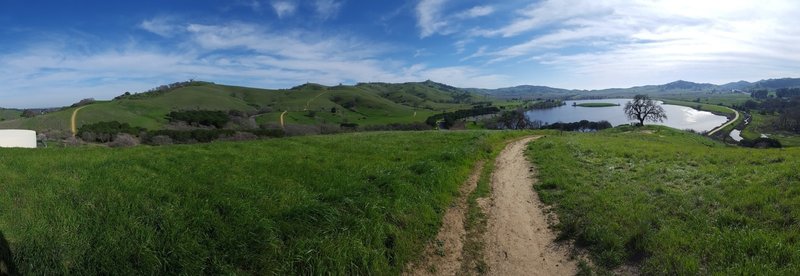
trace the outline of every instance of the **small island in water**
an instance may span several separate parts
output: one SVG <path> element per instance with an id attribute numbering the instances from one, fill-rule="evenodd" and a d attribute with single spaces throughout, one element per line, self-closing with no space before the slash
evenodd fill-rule
<path id="1" fill-rule="evenodd" d="M 609 103 L 595 102 L 592 102 L 588 103 L 573 103 L 573 106 L 586 107 L 603 107 L 620 106 L 620 104 L 616 103 Z"/>

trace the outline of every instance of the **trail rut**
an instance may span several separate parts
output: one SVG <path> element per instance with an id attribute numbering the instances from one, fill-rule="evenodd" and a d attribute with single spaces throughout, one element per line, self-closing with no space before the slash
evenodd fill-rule
<path id="1" fill-rule="evenodd" d="M 556 235 L 550 230 L 544 208 L 533 188 L 535 181 L 535 170 L 524 154 L 527 144 L 539 137 L 530 137 L 508 144 L 496 159 L 491 181 L 492 189 L 492 197 L 478 199 L 478 204 L 487 216 L 486 230 L 480 242 L 483 246 L 483 258 L 489 270 L 484 273 L 490 275 L 576 275 L 578 262 L 571 257 L 569 248 L 555 243 Z M 478 163 L 470 179 L 462 186 L 460 198 L 445 212 L 442 226 L 434 242 L 427 247 L 424 255 L 418 263 L 408 265 L 406 275 L 460 275 L 466 272 L 459 269 L 464 264 L 464 245 L 474 240 L 466 240 L 465 222 L 468 209 L 466 200 L 477 184 L 484 163 Z M 478 274 L 476 269 L 465 273 Z"/>
<path id="2" fill-rule="evenodd" d="M 488 218 L 487 230 L 485 234 L 485 255 L 489 275 L 575 275 L 577 271 L 577 262 L 571 258 L 567 247 L 558 246 L 555 242 L 556 236 L 548 227 L 547 218 L 543 211 L 543 206 L 533 188 L 535 170 L 525 157 L 524 152 L 528 143 L 539 137 L 532 137 L 513 142 L 506 147 L 497 158 L 495 165 L 495 171 L 492 177 L 492 196 L 489 201 L 483 202 Z"/>

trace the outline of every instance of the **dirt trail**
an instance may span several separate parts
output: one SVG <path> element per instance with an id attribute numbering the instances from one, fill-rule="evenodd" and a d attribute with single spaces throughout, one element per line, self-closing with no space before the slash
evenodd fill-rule
<path id="1" fill-rule="evenodd" d="M 76 136 L 77 132 L 77 126 L 76 121 L 78 112 L 82 109 L 86 107 L 87 106 L 81 106 L 83 107 L 76 108 L 73 112 L 71 116 L 71 131 L 73 136 Z"/>
<path id="2" fill-rule="evenodd" d="M 477 186 L 484 164 L 481 160 L 475 167 L 472 174 L 464 185 L 461 186 L 459 196 L 446 212 L 444 216 L 442 225 L 433 244 L 429 244 L 426 249 L 422 261 L 409 265 L 406 275 L 456 275 L 461 268 L 463 259 L 463 251 L 466 235 L 465 223 L 466 213 L 468 209 L 467 200 L 469 196 Z"/>
<path id="3" fill-rule="evenodd" d="M 485 256 L 490 275 L 575 275 L 577 271 L 577 262 L 570 257 L 569 250 L 554 243 L 556 236 L 548 227 L 547 218 L 543 211 L 543 205 L 532 187 L 535 180 L 532 176 L 534 169 L 523 154 L 528 143 L 539 137 L 534 137 L 513 142 L 504 149 L 497 158 L 492 179 L 492 198 L 485 202 L 481 202 L 488 217 L 488 223 L 485 235 Z"/>
<path id="4" fill-rule="evenodd" d="M 280 124 L 282 129 L 285 129 L 284 117 L 285 115 L 288 111 L 285 111 L 280 114 Z"/>
<path id="5" fill-rule="evenodd" d="M 543 206 L 533 188 L 535 181 L 533 168 L 524 155 L 527 144 L 539 137 L 529 137 L 509 144 L 497 157 L 492 178 L 492 197 L 478 199 L 478 203 L 487 217 L 487 226 L 482 241 L 484 250 L 483 255 L 488 268 L 487 275 L 575 275 L 577 271 L 577 261 L 570 257 L 569 247 L 555 244 L 556 235 L 549 228 L 547 217 L 543 211 Z M 464 244 L 472 241 L 466 241 L 465 218 L 468 207 L 466 200 L 475 188 L 484 164 L 480 163 L 476 167 L 472 175 L 460 191 L 460 197 L 445 213 L 442 226 L 434 242 L 427 247 L 421 262 L 407 266 L 407 275 L 460 275 L 465 273 L 460 270 L 464 261 Z"/>

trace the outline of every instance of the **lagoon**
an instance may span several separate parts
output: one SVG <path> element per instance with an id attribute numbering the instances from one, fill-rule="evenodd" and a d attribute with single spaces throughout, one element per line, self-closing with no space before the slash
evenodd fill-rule
<path id="1" fill-rule="evenodd" d="M 576 122 L 583 120 L 594 121 L 607 120 L 614 126 L 632 123 L 626 117 L 623 110 L 625 104 L 632 99 L 602 99 L 600 100 L 583 100 L 565 101 L 566 105 L 554 108 L 533 110 L 527 111 L 526 114 L 531 120 L 538 120 L 549 124 L 559 122 L 567 123 Z M 647 124 L 654 124 L 663 125 L 682 130 L 689 129 L 699 132 L 709 131 L 727 122 L 728 118 L 704 111 L 700 111 L 689 107 L 661 104 L 667 114 L 668 119 L 661 123 L 644 122 Z M 596 107 L 589 107 L 573 106 L 574 103 L 611 103 L 620 104 L 620 106 Z"/>

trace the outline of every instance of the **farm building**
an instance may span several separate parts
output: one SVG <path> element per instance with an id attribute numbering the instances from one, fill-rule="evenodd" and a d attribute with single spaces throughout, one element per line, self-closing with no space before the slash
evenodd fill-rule
<path id="1" fill-rule="evenodd" d="M 29 130 L 0 130 L 0 148 L 37 148 L 37 135 L 35 131 Z"/>

